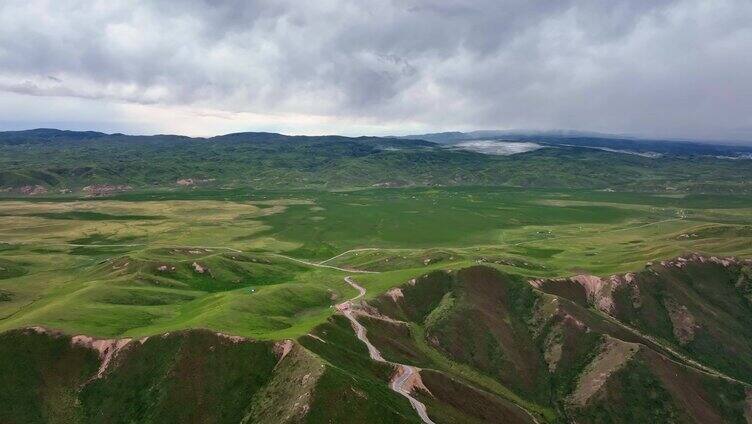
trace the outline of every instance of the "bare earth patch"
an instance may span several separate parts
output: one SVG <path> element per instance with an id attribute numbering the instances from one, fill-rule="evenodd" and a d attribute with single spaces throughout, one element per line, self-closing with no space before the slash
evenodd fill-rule
<path id="1" fill-rule="evenodd" d="M 122 192 L 132 190 L 131 186 L 123 184 L 116 185 L 106 184 L 97 184 L 93 185 L 87 186 L 81 190 L 91 196 L 102 196 Z"/>
<path id="2" fill-rule="evenodd" d="M 231 335 L 219 332 L 214 333 L 220 337 L 228 340 L 234 343 L 240 343 L 245 341 L 249 339 L 247 339 L 241 336 L 239 336 Z"/>
<path id="3" fill-rule="evenodd" d="M 699 327 L 696 323 L 694 317 L 689 311 L 686 306 L 680 304 L 675 300 L 671 298 L 665 298 L 664 303 L 672 323 L 674 337 L 683 344 L 686 344 L 694 340 L 695 332 Z"/>
<path id="4" fill-rule="evenodd" d="M 99 353 L 100 362 L 100 367 L 95 378 L 101 378 L 107 370 L 112 361 L 122 349 L 128 345 L 133 340 L 129 338 L 119 339 L 97 339 L 83 335 L 77 335 L 72 337 L 71 342 L 73 345 L 80 346 L 95 350 Z"/>
<path id="5" fill-rule="evenodd" d="M 563 343 L 561 342 L 562 334 L 561 327 L 557 325 L 549 334 L 546 338 L 545 343 L 544 359 L 548 365 L 549 371 L 554 373 L 562 356 Z"/>
<path id="6" fill-rule="evenodd" d="M 207 269 L 203 266 L 200 264 L 196 262 L 194 262 L 193 261 L 192 266 L 194 269 L 194 271 L 200 274 L 204 274 L 205 273 Z"/>
<path id="7" fill-rule="evenodd" d="M 275 354 L 278 358 L 278 361 L 282 361 L 285 357 L 290 352 L 293 347 L 293 340 L 285 340 L 281 341 L 275 343 L 273 349 Z"/>
<path id="8" fill-rule="evenodd" d="M 547 280 L 531 280 L 530 284 L 537 288 L 541 288 L 547 281 L 553 281 L 561 283 L 571 283 L 578 284 L 584 288 L 587 298 L 588 303 L 592 305 L 600 311 L 610 315 L 614 315 L 615 307 L 613 295 L 617 288 L 625 285 L 634 287 L 635 275 L 631 272 L 623 275 L 614 275 L 604 278 L 592 275 L 579 275 L 569 278 L 558 278 Z M 639 292 L 633 292 L 633 304 L 640 304 Z"/>
<path id="9" fill-rule="evenodd" d="M 399 299 L 404 298 L 404 294 L 400 288 L 394 288 L 389 290 L 386 294 L 396 303 Z"/>
<path id="10" fill-rule="evenodd" d="M 590 398 L 598 392 L 603 386 L 611 375 L 623 368 L 640 348 L 639 344 L 626 342 L 607 336 L 606 340 L 602 347 L 601 351 L 596 358 L 592 361 L 581 375 L 576 388 L 567 401 L 577 406 L 585 406 Z"/>
<path id="11" fill-rule="evenodd" d="M 47 194 L 48 190 L 44 186 L 38 185 L 32 186 L 23 186 L 18 188 L 17 191 L 21 194 L 28 196 L 32 196 L 36 195 Z"/>

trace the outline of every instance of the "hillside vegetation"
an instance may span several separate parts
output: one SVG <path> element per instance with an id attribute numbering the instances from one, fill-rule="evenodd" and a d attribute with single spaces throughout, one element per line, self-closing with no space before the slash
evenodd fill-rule
<path id="1" fill-rule="evenodd" d="M 744 423 L 749 390 L 748 355 L 737 357 L 741 367 L 731 368 L 707 355 L 661 333 L 604 313 L 598 305 L 618 305 L 623 296 L 616 290 L 583 297 L 577 294 L 584 280 L 529 280 L 485 266 L 474 266 L 451 272 L 435 271 L 410 281 L 357 307 L 356 316 L 387 361 L 416 366 L 420 371 L 412 390 L 435 423 L 531 422 L 647 422 Z M 0 421 L 11 423 L 179 422 L 372 423 L 420 423 L 406 400 L 386 387 L 394 372 L 393 364 L 374 362 L 343 316 L 336 315 L 294 340 L 260 342 L 199 329 L 138 338 L 103 339 L 68 335 L 38 327 L 8 331 L 0 335 L 0 375 L 14 388 L 0 393 Z M 648 267 L 659 290 L 683 287 L 701 291 L 737 291 L 726 300 L 739 304 L 734 321 L 722 325 L 734 327 L 752 318 L 746 287 L 752 262 L 694 256 Z M 724 331 L 718 323 L 703 317 L 684 299 L 663 298 L 661 305 L 672 309 L 675 302 L 694 315 L 698 331 Z M 631 293 L 631 307 L 646 315 L 654 311 L 654 293 Z M 685 324 L 667 317 L 672 334 L 684 332 Z M 638 288 L 643 278 L 620 275 L 604 281 L 633 281 Z M 717 276 L 712 282 L 693 278 L 700 274 Z M 712 308 L 712 303 L 702 303 L 702 308 Z"/>
<path id="2" fill-rule="evenodd" d="M 88 187 L 85 193 L 96 194 L 133 189 L 175 188 L 189 186 L 221 186 L 267 188 L 343 188 L 379 186 L 449 186 L 470 185 L 557 188 L 591 188 L 642 191 L 717 192 L 751 192 L 752 162 L 748 160 L 731 160 L 689 151 L 683 154 L 673 153 L 654 158 L 593 149 L 564 143 L 547 144 L 547 148 L 509 156 L 497 156 L 447 148 L 431 142 L 411 139 L 327 136 L 309 137 L 262 133 L 241 133 L 209 138 L 194 138 L 167 135 L 143 136 L 50 130 L 33 130 L 0 133 L 0 187 L 13 194 L 76 192 Z"/>
<path id="3" fill-rule="evenodd" d="M 390 359 L 441 372 L 522 406 L 546 421 L 605 422 L 745 422 L 745 408 L 750 378 L 742 368 L 750 363 L 748 355 L 734 356 L 739 364 L 736 370 L 716 361 L 705 351 L 689 348 L 676 352 L 674 343 L 652 336 L 655 332 L 631 327 L 628 321 L 611 320 L 599 311 L 558 296 L 539 291 L 526 281 L 488 268 L 475 266 L 451 274 L 435 273 L 418 279 L 370 302 L 373 308 L 362 317 L 371 334 L 384 334 L 388 328 L 387 337 L 374 336 L 372 340 Z M 713 290 L 734 290 L 735 284 L 749 284 L 750 261 L 727 266 L 696 257 L 686 262 L 693 272 L 718 275 L 715 281 L 702 282 L 683 272 L 683 267 L 670 277 L 661 273 L 676 266 L 650 268 L 660 274 L 650 282 L 660 290 L 675 285 Z M 739 302 L 744 310 L 735 321 L 725 325 L 734 326 L 752 317 L 749 300 L 740 292 L 727 297 L 729 302 Z M 652 295 L 640 293 L 631 297 L 640 311 L 650 314 Z M 422 399 L 439 411 L 445 408 L 432 394 L 433 387 L 428 382 L 426 391 L 419 392 Z M 704 321 L 698 316 L 696 327 L 712 333 L 720 330 L 718 323 Z M 716 340 L 717 344 L 733 349 L 733 340 Z M 682 332 L 682 323 L 673 321 L 673 332 Z M 619 298 L 619 293 L 610 293 L 614 300 Z M 733 338 L 738 344 L 746 338 Z"/>

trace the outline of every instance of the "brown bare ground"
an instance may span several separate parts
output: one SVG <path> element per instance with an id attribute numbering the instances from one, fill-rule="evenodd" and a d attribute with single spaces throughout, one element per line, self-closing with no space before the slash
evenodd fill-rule
<path id="1" fill-rule="evenodd" d="M 624 367 L 640 348 L 639 344 L 626 342 L 613 338 L 605 335 L 606 339 L 601 351 L 595 359 L 590 364 L 580 377 L 576 388 L 567 401 L 578 406 L 585 406 L 590 398 L 600 390 L 612 374 Z"/>
<path id="2" fill-rule="evenodd" d="M 71 338 L 71 344 L 75 346 L 80 346 L 95 350 L 98 352 L 101 363 L 95 378 L 101 378 L 107 370 L 113 359 L 117 356 L 120 351 L 130 343 L 132 339 L 128 338 L 120 339 L 95 339 L 95 338 L 83 335 L 76 335 Z"/>
<path id="3" fill-rule="evenodd" d="M 674 336 L 683 344 L 687 344 L 693 340 L 695 335 L 695 331 L 698 327 L 693 316 L 689 311 L 686 306 L 680 304 L 672 298 L 666 298 L 664 304 L 666 308 L 673 327 Z"/>

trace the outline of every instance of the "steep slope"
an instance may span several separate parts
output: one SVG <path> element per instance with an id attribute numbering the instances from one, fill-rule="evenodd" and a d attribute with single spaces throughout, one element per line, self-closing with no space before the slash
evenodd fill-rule
<path id="1" fill-rule="evenodd" d="M 747 390 L 744 386 L 715 378 L 694 369 L 683 366 L 641 345 L 622 342 L 615 339 L 609 339 L 580 377 L 573 393 L 566 400 L 568 417 L 577 422 L 605 422 L 624 423 L 647 422 L 682 423 L 688 422 L 703 423 L 746 423 L 747 419 L 744 409 L 747 402 Z"/>
<path id="2" fill-rule="evenodd" d="M 540 292 L 523 280 L 486 267 L 472 267 L 452 274 L 438 273 L 419 279 L 370 302 L 373 309 L 364 320 L 372 334 L 387 331 L 391 338 L 374 337 L 373 341 L 387 359 L 401 360 L 424 368 L 441 369 L 472 386 L 495 392 L 496 397 L 508 399 L 539 415 L 539 419 L 590 422 L 743 422 L 747 385 L 710 371 L 703 355 L 693 351 L 684 356 L 659 341 L 603 316 L 602 312 L 588 308 L 587 296 L 567 285 L 560 285 L 557 292 L 561 297 Z M 708 272 L 717 264 L 734 273 L 732 264 L 699 263 L 699 268 Z M 385 322 L 394 319 L 410 321 L 407 332 Z M 550 407 L 558 419 L 544 411 Z M 535 282 L 537 286 L 546 289 L 548 285 Z"/>
<path id="3" fill-rule="evenodd" d="M 549 280 L 538 280 L 532 283 L 543 291 L 565 297 L 581 305 L 591 307 L 620 321 L 696 360 L 746 382 L 752 382 L 752 261 L 733 258 L 718 258 L 693 254 L 667 261 L 649 264 L 643 271 L 601 278 L 594 276 L 586 276 Z"/>
<path id="4" fill-rule="evenodd" d="M 97 339 L 82 335 L 72 336 L 37 327 L 0 333 L 0 374 L 7 390 L 0 391 L 0 423 L 195 422 L 290 423 L 422 423 L 407 398 L 393 388 L 406 365 L 415 371 L 399 384 L 425 406 L 431 423 L 653 422 L 682 423 L 746 423 L 752 391 L 745 381 L 748 360 L 746 332 L 750 261 L 694 255 L 654 264 L 635 274 L 602 278 L 592 276 L 530 281 L 484 265 L 453 271 L 436 271 L 410 281 L 367 302 L 351 301 L 347 316 L 339 313 L 295 341 L 258 341 L 201 330 L 180 331 L 137 339 Z M 350 319 L 355 319 L 383 361 L 374 361 Z M 736 354 L 736 368 L 721 359 Z M 717 351 L 707 348 L 708 343 L 716 343 Z"/>
<path id="5" fill-rule="evenodd" d="M 272 342 L 255 342 L 205 331 L 188 331 L 135 340 L 127 339 L 111 340 L 95 339 L 85 336 L 68 336 L 38 328 L 8 332 L 0 335 L 0 374 L 10 390 L 4 390 L 0 396 L 0 422 L 10 423 L 59 422 L 107 422 L 238 422 L 253 411 L 253 401 L 259 397 L 260 390 L 271 380 L 277 366 L 296 368 L 295 364 L 282 363 L 283 352 Z"/>
<path id="6" fill-rule="evenodd" d="M 380 371 L 364 361 L 345 368 L 334 367 L 293 341 L 260 342 L 203 330 L 184 331 L 139 339 L 96 339 L 85 336 L 71 336 L 41 328 L 29 328 L 0 334 L 0 373 L 6 386 L 14 389 L 0 392 L 0 423 L 157 423 L 174 422 L 197 423 L 276 423 L 373 422 L 418 423 L 405 401 L 369 374 Z M 348 331 L 344 331 L 336 350 L 347 352 Z"/>
<path id="7" fill-rule="evenodd" d="M 318 394 L 309 418 L 326 422 L 422 422 L 404 397 L 387 388 L 387 384 L 393 384 L 403 372 L 398 365 L 371 360 L 367 349 L 355 336 L 350 324 L 337 315 L 327 323 L 318 327 L 309 335 L 301 338 L 300 342 L 326 360 L 342 376 L 339 385 L 331 387 L 336 391 L 323 391 Z M 414 396 L 427 406 L 431 422 L 440 423 L 479 423 L 484 422 L 533 423 L 533 419 L 527 412 L 505 399 L 484 390 L 476 388 L 442 371 L 418 369 L 418 373 L 412 376 L 407 383 Z M 368 337 L 383 337 L 369 325 Z M 364 317 L 359 314 L 358 321 Z"/>

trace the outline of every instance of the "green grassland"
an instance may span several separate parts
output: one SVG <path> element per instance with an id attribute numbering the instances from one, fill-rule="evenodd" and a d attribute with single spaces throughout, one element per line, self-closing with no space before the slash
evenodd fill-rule
<path id="1" fill-rule="evenodd" d="M 579 190 L 546 190 L 476 187 L 347 190 L 343 191 L 218 189 L 181 192 L 128 193 L 106 198 L 61 198 L 7 199 L 0 202 L 0 330 L 36 325 L 104 337 L 141 336 L 187 328 L 206 328 L 261 339 L 293 338 L 305 334 L 333 314 L 333 305 L 357 293 L 341 280 L 351 269 L 373 271 L 359 276 L 370 298 L 433 269 L 456 269 L 481 262 L 517 275 L 543 277 L 589 272 L 601 275 L 641 269 L 646 262 L 693 251 L 719 255 L 752 255 L 752 196 L 684 194 L 662 195 Z"/>
<path id="2" fill-rule="evenodd" d="M 747 334 L 748 315 L 744 301 L 724 302 L 749 286 L 731 287 L 727 271 L 708 274 L 707 268 L 667 274 L 657 283 L 646 263 L 689 253 L 752 256 L 752 196 L 475 187 L 412 187 L 335 191 L 301 190 L 209 189 L 129 192 L 107 197 L 54 196 L 0 199 L 0 337 L 0 356 L 11 359 L 27 349 L 35 350 L 18 369 L 7 365 L 3 370 L 22 391 L 6 393 L 1 405 L 22 405 L 7 412 L 9 419 L 43 422 L 50 417 L 76 422 L 112 421 L 179 422 L 234 421 L 293 422 L 305 412 L 307 422 L 419 422 L 408 401 L 388 388 L 392 366 L 370 360 L 367 349 L 335 306 L 359 293 L 342 279 L 351 274 L 367 291 L 366 300 L 382 314 L 408 324 L 360 316 L 372 341 L 388 359 L 425 368 L 420 374 L 430 393 L 415 391 L 437 422 L 486 422 L 485 405 L 513 422 L 565 422 L 573 417 L 589 422 L 613 420 L 626 407 L 636 420 L 682 417 L 679 404 L 710 395 L 715 415 L 732 421 L 741 417 L 745 388 L 708 376 L 682 362 L 682 354 L 748 382 L 749 367 L 733 367 L 718 343 L 746 353 L 747 343 L 733 345 L 729 334 Z M 577 298 L 531 288 L 526 279 L 590 273 L 601 275 L 642 270 L 637 273 L 646 306 L 635 313 L 629 293 L 618 293 L 615 301 L 626 316 L 617 318 L 654 339 L 629 332 Z M 597 356 L 607 336 L 648 346 L 604 387 L 605 398 L 586 408 L 571 407 L 567 400 L 579 387 L 578 379 Z M 674 339 L 665 308 L 649 309 L 666 293 L 681 300 L 703 328 L 718 329 L 719 333 L 698 332 L 695 342 L 685 345 Z M 102 338 L 142 338 L 121 354 L 117 367 L 97 379 L 97 354 L 68 340 L 77 333 Z M 560 343 L 566 352 L 553 373 L 543 352 Z M 277 363 L 276 340 L 293 339 L 297 342 L 285 360 Z M 71 363 L 66 372 L 51 368 L 50 354 Z M 384 293 L 399 286 L 404 296 L 399 302 Z M 241 344 L 214 332 L 247 337 Z M 46 336 L 36 330 L 15 330 L 33 326 L 47 327 Z M 579 319 L 593 331 L 570 324 Z M 685 396 L 683 385 L 700 392 Z"/>

